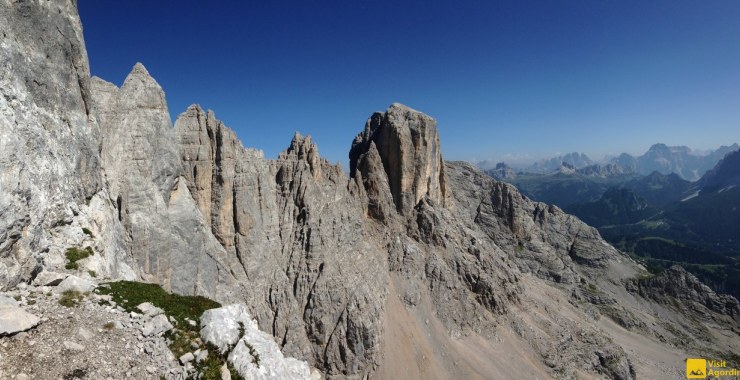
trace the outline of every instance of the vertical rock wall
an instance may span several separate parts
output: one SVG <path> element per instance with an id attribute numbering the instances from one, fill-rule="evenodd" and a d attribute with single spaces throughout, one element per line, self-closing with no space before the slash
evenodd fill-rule
<path id="1" fill-rule="evenodd" d="M 128 250 L 142 279 L 162 284 L 165 288 L 179 293 L 218 296 L 220 285 L 231 283 L 233 276 L 228 269 L 226 252 L 210 232 L 210 221 L 202 217 L 197 203 L 193 199 L 187 185 L 163 91 L 142 64 L 136 64 L 121 88 L 97 78 L 93 80 L 94 109 L 100 115 L 102 135 L 101 158 L 111 202 L 116 209 L 118 220 L 126 232 Z"/>
<path id="2" fill-rule="evenodd" d="M 354 176 L 362 155 L 370 149 L 370 144 L 374 143 L 380 156 L 397 210 L 404 215 L 410 215 L 412 210 L 425 197 L 439 205 L 444 205 L 446 190 L 444 169 L 435 119 L 395 102 L 385 113 L 375 113 L 368 119 L 364 131 L 355 138 L 350 151 L 350 175 Z"/>
<path id="3" fill-rule="evenodd" d="M 0 120 L 0 227 L 0 288 L 4 289 L 30 277 L 43 262 L 42 252 L 49 250 L 49 231 L 59 220 L 70 219 L 80 210 L 70 204 L 83 204 L 102 188 L 97 139 L 99 135 L 97 123 L 90 111 L 91 101 L 89 68 L 75 1 L 0 1 Z"/>

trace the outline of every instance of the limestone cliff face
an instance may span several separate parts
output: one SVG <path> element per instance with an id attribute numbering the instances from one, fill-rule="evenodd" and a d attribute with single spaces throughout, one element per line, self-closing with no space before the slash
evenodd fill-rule
<path id="1" fill-rule="evenodd" d="M 664 276 L 645 282 L 633 281 L 642 271 L 639 265 L 603 241 L 597 231 L 555 207 L 531 201 L 509 185 L 494 180 L 464 162 L 443 162 L 436 124 L 433 118 L 396 103 L 372 116 L 350 147 L 350 177 L 322 158 L 312 138 L 296 134 L 277 159 L 266 159 L 259 150 L 246 148 L 214 114 L 191 105 L 172 126 L 163 91 L 142 65 L 136 65 L 121 87 L 90 77 L 74 1 L 50 1 L 0 2 L 2 37 L 0 90 L 0 286 L 6 288 L 31 279 L 39 267 L 66 272 L 61 252 L 68 246 L 92 246 L 96 254 L 82 263 L 105 277 L 156 281 L 174 292 L 206 295 L 223 302 L 244 302 L 262 330 L 271 334 L 286 355 L 307 360 L 330 378 L 491 378 L 503 373 L 510 377 L 604 377 L 622 379 L 657 376 L 656 366 L 646 365 L 642 355 L 676 353 L 666 342 L 684 325 L 711 321 L 716 340 L 736 351 L 737 300 L 711 293 L 688 275 L 676 284 Z M 691 344 L 693 352 L 709 340 L 698 326 Z M 696 300 L 703 308 L 671 309 L 674 300 L 689 305 Z M 84 234 L 80 227 L 91 227 L 93 234 Z"/>
<path id="2" fill-rule="evenodd" d="M 227 270 L 225 250 L 210 233 L 210 222 L 203 219 L 183 177 L 184 172 L 177 148 L 164 94 L 161 88 L 141 64 L 136 64 L 120 89 L 98 78 L 92 79 L 93 107 L 99 116 L 101 127 L 101 159 L 109 196 L 116 212 L 118 221 L 125 231 L 128 254 L 142 279 L 162 284 L 165 288 L 181 293 L 216 296 L 220 283 L 229 283 L 233 277 Z"/>
<path id="3" fill-rule="evenodd" d="M 188 186 L 202 213 L 210 218 L 212 232 L 230 255 L 238 259 L 238 267 L 231 267 L 232 271 L 242 273 L 246 291 L 242 295 L 248 302 L 261 327 L 276 336 L 286 353 L 311 360 L 329 374 L 361 375 L 367 372 L 379 349 L 380 316 L 386 293 L 387 263 L 380 247 L 372 238 L 373 230 L 365 226 L 363 204 L 351 194 L 342 170 L 319 157 L 317 148 L 311 139 L 297 134 L 277 160 L 266 160 L 259 151 L 243 148 L 233 132 L 216 119 L 211 111 L 207 113 L 193 105 L 177 119 L 175 127 Z"/>
<path id="4" fill-rule="evenodd" d="M 0 196 L 0 288 L 4 289 L 21 281 L 28 280 L 44 261 L 42 251 L 48 251 L 52 244 L 49 230 L 60 220 L 70 222 L 80 208 L 69 205 L 83 204 L 102 188 L 97 140 L 98 126 L 90 111 L 91 94 L 88 62 L 75 2 L 71 1 L 42 2 L 38 1 L 18 2 L 3 1 L 0 5 L 0 95 Z"/>
<path id="5" fill-rule="evenodd" d="M 425 197 L 439 205 L 444 205 L 446 190 L 444 169 L 435 119 L 400 104 L 394 103 L 386 112 L 373 114 L 367 121 L 364 131 L 355 138 L 350 151 L 350 175 L 354 176 L 360 160 L 365 152 L 369 151 L 371 143 L 375 145 L 387 176 L 393 200 L 399 212 L 406 215 Z"/>

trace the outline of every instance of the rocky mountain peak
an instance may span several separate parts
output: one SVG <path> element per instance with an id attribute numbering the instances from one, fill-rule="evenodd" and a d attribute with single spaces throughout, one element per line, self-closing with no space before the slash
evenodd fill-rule
<path id="1" fill-rule="evenodd" d="M 141 63 L 136 63 L 126 78 L 121 88 L 122 95 L 121 100 L 129 105 L 144 109 L 161 110 L 166 110 L 167 108 L 164 92 L 161 87 Z"/>
<path id="2" fill-rule="evenodd" d="M 305 158 L 309 160 L 313 158 L 318 157 L 318 150 L 317 146 L 313 141 L 310 135 L 304 137 L 300 132 L 296 131 L 287 150 L 283 152 L 283 156 L 286 157 L 291 155 L 295 156 L 300 159 Z"/>
<path id="3" fill-rule="evenodd" d="M 733 186 L 740 184 L 740 151 L 736 150 L 725 155 L 724 158 L 719 161 L 715 167 L 707 172 L 697 183 L 702 188 L 702 192 L 707 192 L 718 191 L 724 189 L 728 189 Z"/>
<path id="4" fill-rule="evenodd" d="M 173 293 L 208 296 L 219 302 L 245 304 L 220 315 L 245 323 L 243 338 L 237 323 L 224 326 L 212 313 L 201 319 L 202 337 L 224 333 L 242 340 L 232 350 L 257 359 L 242 339 L 262 331 L 271 351 L 307 361 L 329 379 L 394 378 L 481 378 L 504 377 L 547 378 L 603 377 L 625 379 L 681 375 L 687 351 L 666 344 L 683 323 L 712 326 L 692 334 L 691 355 L 702 355 L 721 346 L 735 353 L 740 345 L 735 334 L 737 302 L 712 293 L 684 274 L 645 280 L 638 265 L 600 238 L 598 231 L 556 207 L 528 200 L 513 185 L 497 182 L 464 162 L 443 162 L 435 119 L 398 103 L 372 115 L 351 146 L 351 179 L 320 157 L 312 138 L 297 134 L 276 160 L 267 160 L 256 150 L 244 148 L 234 133 L 210 112 L 192 105 L 172 124 L 162 89 L 141 64 L 135 65 L 122 87 L 90 77 L 74 0 L 7 2 L 0 6 L 0 25 L 5 26 L 0 62 L 9 62 L 0 79 L 0 151 L 0 289 L 11 290 L 29 312 L 52 312 L 39 320 L 38 333 L 53 332 L 55 342 L 73 333 L 69 322 L 85 321 L 90 330 L 106 321 L 135 324 L 141 319 L 92 302 L 64 314 L 47 292 L 61 293 L 67 283 L 96 278 L 106 282 L 124 279 L 156 283 Z M 28 357 L 40 358 L 20 337 L 0 346 L 0 356 L 18 359 L 0 361 L 0 374 L 19 372 Z M 117 344 L 120 361 L 136 379 L 156 378 L 170 365 L 142 369 L 135 349 Z M 61 378 L 66 361 L 37 364 L 33 377 Z M 699 299 L 706 308 L 675 313 L 672 300 Z M 282 367 L 253 344 L 260 361 L 260 376 Z M 77 343 L 52 356 L 77 361 L 86 358 Z M 195 368 L 163 373 L 168 380 L 194 375 Z M 661 288 L 680 291 L 668 302 L 660 302 Z M 229 354 L 232 366 L 250 369 L 257 360 L 237 361 Z M 73 262 L 64 252 L 69 249 L 91 253 Z M 148 330 L 139 346 L 144 355 L 153 342 Z M 625 294 L 633 279 L 645 293 Z M 180 357 L 187 364 L 200 355 L 194 351 Z M 124 327 L 127 332 L 137 340 L 143 330 Z M 718 319 L 695 319 L 699 313 Z M 644 344 L 632 344 L 637 333 Z M 686 279 L 674 286 L 673 277 Z"/>
<path id="5" fill-rule="evenodd" d="M 516 173 L 513 168 L 509 166 L 504 162 L 499 162 L 495 164 L 495 168 L 484 171 L 488 174 L 492 176 L 497 179 L 501 180 L 512 179 L 516 177 Z"/>
<path id="6" fill-rule="evenodd" d="M 398 103 L 394 103 L 384 113 L 376 112 L 368 120 L 363 131 L 354 139 L 350 153 L 350 175 L 355 176 L 359 161 L 368 153 L 372 142 L 376 146 L 390 189 L 397 211 L 404 215 L 409 215 L 413 209 L 422 199 L 426 198 L 443 206 L 446 194 L 445 176 L 438 134 L 435 120 L 429 116 Z"/>
<path id="7" fill-rule="evenodd" d="M 296 131 L 288 148 L 279 154 L 279 160 L 295 161 L 305 161 L 309 166 L 311 173 L 314 177 L 319 177 L 322 171 L 321 166 L 322 161 L 327 162 L 319 156 L 318 148 L 310 136 L 304 136 L 299 132 Z"/>

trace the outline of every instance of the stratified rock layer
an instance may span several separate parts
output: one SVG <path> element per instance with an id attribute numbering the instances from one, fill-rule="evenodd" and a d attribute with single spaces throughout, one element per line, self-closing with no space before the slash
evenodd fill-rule
<path id="1" fill-rule="evenodd" d="M 638 293 L 642 296 L 663 304 L 677 305 L 684 311 L 699 308 L 706 317 L 710 314 L 703 310 L 705 308 L 720 314 L 726 315 L 740 322 L 740 303 L 734 297 L 723 294 L 718 294 L 706 285 L 700 282 L 695 276 L 679 266 L 672 267 L 653 277 L 631 281 L 628 285 L 629 290 Z"/>

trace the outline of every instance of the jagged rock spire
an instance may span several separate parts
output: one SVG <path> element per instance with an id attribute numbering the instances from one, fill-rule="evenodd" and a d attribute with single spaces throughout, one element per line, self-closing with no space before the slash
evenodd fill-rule
<path id="1" fill-rule="evenodd" d="M 376 112 L 367 121 L 364 131 L 357 135 L 350 151 L 350 175 L 355 176 L 361 160 L 365 160 L 373 143 L 377 148 L 396 208 L 401 214 L 406 215 L 425 197 L 443 206 L 446 194 L 445 175 L 438 134 L 435 120 L 429 116 L 398 103 L 394 103 L 384 113 Z M 363 177 L 369 174 L 383 174 L 381 173 L 364 173 Z"/>

